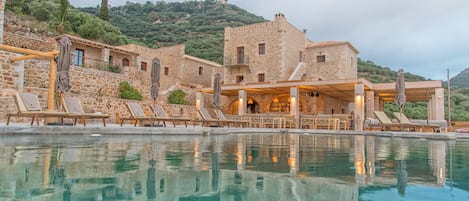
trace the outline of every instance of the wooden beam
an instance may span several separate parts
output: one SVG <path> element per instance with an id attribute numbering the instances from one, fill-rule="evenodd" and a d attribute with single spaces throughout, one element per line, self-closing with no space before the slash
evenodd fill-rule
<path id="1" fill-rule="evenodd" d="M 48 111 L 52 111 L 54 108 L 54 96 L 55 90 L 56 72 L 56 64 L 53 57 L 51 58 L 50 59 L 50 71 L 49 82 L 48 101 Z"/>
<path id="2" fill-rule="evenodd" d="M 1 49 L 17 53 L 26 54 L 30 54 L 44 57 L 49 58 L 53 57 L 58 54 L 59 54 L 59 52 L 58 50 L 49 52 L 44 52 L 33 50 L 22 48 L 1 44 L 0 45 L 0 49 Z"/>
<path id="3" fill-rule="evenodd" d="M 25 55 L 23 56 L 15 57 L 10 59 L 10 61 L 14 62 L 22 60 L 30 59 L 34 59 L 41 58 L 47 59 L 47 57 L 43 57 L 38 55 Z"/>

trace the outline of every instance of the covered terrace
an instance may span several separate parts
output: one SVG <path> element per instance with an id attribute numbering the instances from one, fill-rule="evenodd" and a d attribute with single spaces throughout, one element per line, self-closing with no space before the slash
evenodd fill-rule
<path id="1" fill-rule="evenodd" d="M 221 94 L 228 97 L 237 97 L 238 108 L 238 115 L 246 115 L 248 96 L 265 95 L 287 95 L 289 103 L 289 115 L 293 116 L 298 127 L 300 119 L 300 103 L 301 99 L 309 94 L 319 94 L 339 100 L 349 104 L 343 107 L 349 107 L 353 112 L 354 126 L 355 130 L 363 130 L 363 122 L 365 118 L 372 117 L 375 110 L 383 111 L 385 102 L 394 101 L 395 92 L 395 83 L 390 83 L 374 84 L 367 80 L 362 78 L 356 79 L 330 80 L 308 81 L 285 81 L 254 83 L 243 83 L 239 84 L 223 85 L 221 89 Z M 408 101 L 428 101 L 428 115 L 429 119 L 444 119 L 444 92 L 441 81 L 421 81 L 419 82 L 406 82 L 406 95 Z M 204 88 L 199 91 L 205 93 L 213 93 L 213 88 Z M 328 101 L 323 104 L 330 104 Z"/>

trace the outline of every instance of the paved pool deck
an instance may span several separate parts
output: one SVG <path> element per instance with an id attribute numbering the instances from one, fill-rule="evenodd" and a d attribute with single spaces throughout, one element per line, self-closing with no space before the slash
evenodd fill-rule
<path id="1" fill-rule="evenodd" d="M 453 132 L 441 133 L 415 132 L 401 132 L 379 131 L 346 131 L 299 129 L 258 128 L 242 128 L 220 127 L 210 127 L 192 126 L 184 127 L 183 125 L 163 127 L 136 127 L 129 125 L 121 126 L 117 124 L 108 124 L 105 128 L 101 125 L 87 125 L 86 127 L 82 125 L 72 126 L 31 126 L 28 124 L 11 124 L 8 126 L 4 123 L 0 123 L 0 135 L 94 135 L 98 134 L 103 135 L 205 135 L 203 136 L 214 135 L 241 134 L 266 133 L 296 134 L 317 135 L 333 135 L 337 134 L 344 135 L 356 135 L 375 136 L 390 137 L 413 138 L 444 140 L 469 139 L 469 133 L 457 133 Z"/>

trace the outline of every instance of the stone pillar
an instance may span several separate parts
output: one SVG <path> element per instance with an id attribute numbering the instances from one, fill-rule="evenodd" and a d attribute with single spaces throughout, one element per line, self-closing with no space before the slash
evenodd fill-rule
<path id="1" fill-rule="evenodd" d="M 246 102 L 247 100 L 247 92 L 244 90 L 239 90 L 238 93 L 238 115 L 244 115 L 246 114 L 247 106 Z"/>
<path id="2" fill-rule="evenodd" d="M 110 50 L 107 48 L 103 48 L 102 51 L 102 60 L 104 64 L 109 64 L 109 62 Z"/>
<path id="3" fill-rule="evenodd" d="M 3 39 L 4 23 L 4 10 L 5 0 L 0 0 L 0 44 L 3 44 Z"/>
<path id="4" fill-rule="evenodd" d="M 433 114 L 434 118 L 432 119 L 437 120 L 445 120 L 445 116 L 444 99 L 444 89 L 442 88 L 436 88 L 435 91 L 435 96 L 434 94 L 435 100 L 433 101 L 434 107 Z"/>
<path id="5" fill-rule="evenodd" d="M 365 106 L 366 115 L 365 118 L 373 118 L 374 116 L 373 112 L 375 111 L 375 102 L 374 91 L 370 91 L 372 90 L 364 92 L 366 93 L 365 97 L 366 101 Z"/>
<path id="6" fill-rule="evenodd" d="M 196 95 L 196 107 L 198 111 L 200 108 L 204 108 L 204 98 L 202 94 L 203 93 L 197 92 Z"/>
<path id="7" fill-rule="evenodd" d="M 290 89 L 290 115 L 292 115 L 294 117 L 295 121 L 295 127 L 298 128 L 299 128 L 300 111 L 299 110 L 299 90 L 297 87 L 293 87 L 291 88 Z"/>
<path id="8" fill-rule="evenodd" d="M 374 99 L 374 110 L 377 111 L 384 111 L 384 103 L 380 98 L 379 96 L 375 96 Z M 374 117 L 374 116 L 375 115 L 371 116 Z"/>
<path id="9" fill-rule="evenodd" d="M 354 127 L 356 131 L 363 131 L 363 124 L 365 116 L 364 105 L 364 96 L 365 94 L 364 89 L 364 85 L 361 83 L 357 83 L 356 85 L 355 83 L 354 98 Z"/>

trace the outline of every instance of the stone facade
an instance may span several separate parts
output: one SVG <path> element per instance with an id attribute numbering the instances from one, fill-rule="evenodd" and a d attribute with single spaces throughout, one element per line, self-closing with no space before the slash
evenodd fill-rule
<path id="1" fill-rule="evenodd" d="M 208 87 L 212 86 L 213 76 L 217 73 L 223 74 L 223 70 L 220 64 L 219 64 L 191 56 L 185 54 L 185 45 L 179 45 L 167 47 L 163 47 L 158 49 L 153 49 L 133 44 L 120 46 L 120 47 L 139 53 L 140 62 L 146 63 L 146 70 L 141 70 L 146 72 L 149 74 L 151 71 L 151 66 L 153 58 L 159 58 L 161 67 L 160 72 L 161 79 L 160 82 L 161 93 L 166 94 L 173 89 L 182 86 L 193 88 L 200 87 Z"/>
<path id="2" fill-rule="evenodd" d="M 306 34 L 287 22 L 283 14 L 277 14 L 274 21 L 248 25 L 234 28 L 226 27 L 225 32 L 224 54 L 225 60 L 225 84 L 233 84 L 237 82 L 237 76 L 243 76 L 246 83 L 251 82 L 258 82 L 258 74 L 264 74 L 266 82 L 272 81 L 287 80 L 288 78 L 300 61 L 300 51 L 304 55 L 305 47 Z M 236 66 L 239 62 L 239 55 L 244 55 L 244 62 L 247 66 Z M 263 44 L 264 48 L 264 53 L 260 53 L 260 49 Z M 241 47 L 243 52 L 239 52 Z"/>
<path id="3" fill-rule="evenodd" d="M 273 83 L 287 81 L 302 80 L 307 81 L 353 79 L 357 79 L 357 57 L 358 51 L 348 42 L 329 41 L 323 42 L 313 42 L 307 38 L 306 31 L 301 31 L 289 23 L 282 13 L 275 15 L 274 21 L 254 24 L 233 28 L 225 27 L 224 62 L 225 71 L 224 73 L 225 85 L 240 85 L 255 84 L 261 82 Z M 302 93 L 300 100 L 300 113 L 305 114 L 336 113 L 350 113 L 347 102 L 321 94 Z M 248 101 L 255 103 L 248 105 L 247 113 L 289 113 L 289 94 L 267 94 L 248 94 Z M 228 97 L 228 102 L 224 103 L 226 113 L 237 114 L 238 102 L 238 96 Z"/>

